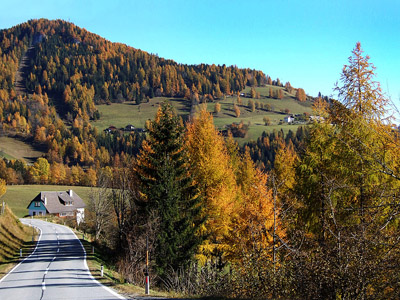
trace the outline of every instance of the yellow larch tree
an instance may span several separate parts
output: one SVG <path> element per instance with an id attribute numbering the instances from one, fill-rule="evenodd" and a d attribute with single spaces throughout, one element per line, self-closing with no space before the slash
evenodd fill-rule
<path id="1" fill-rule="evenodd" d="M 6 190 L 6 184 L 5 180 L 0 178 L 0 197 L 1 197 L 5 194 Z"/>
<path id="2" fill-rule="evenodd" d="M 272 194 L 267 185 L 267 174 L 256 168 L 254 163 L 251 158 L 247 148 L 245 152 L 241 157 L 237 174 L 236 179 L 238 187 L 238 200 L 235 206 L 235 210 L 232 215 L 234 222 L 232 222 L 230 234 L 228 238 L 229 252 L 230 257 L 235 261 L 243 262 L 244 256 L 250 255 L 254 257 L 265 258 L 271 256 L 271 247 L 273 240 L 274 213 L 273 208 Z"/>
<path id="3" fill-rule="evenodd" d="M 187 124 L 186 142 L 189 154 L 190 165 L 204 202 L 204 214 L 207 218 L 202 230 L 208 237 L 201 247 L 198 256 L 199 260 L 204 262 L 214 256 L 222 256 L 225 252 L 228 246 L 224 243 L 225 237 L 229 234 L 231 227 L 231 219 L 234 208 L 234 204 L 238 195 L 234 173 L 230 164 L 230 159 L 224 139 L 214 127 L 212 115 L 204 110 L 202 110 L 197 117 Z"/>

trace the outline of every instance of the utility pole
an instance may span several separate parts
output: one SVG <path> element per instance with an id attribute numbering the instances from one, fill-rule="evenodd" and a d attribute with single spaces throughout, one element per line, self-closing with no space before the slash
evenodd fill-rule
<path id="1" fill-rule="evenodd" d="M 148 295 L 149 295 L 149 285 L 150 287 L 149 278 L 148 268 L 149 260 L 149 255 L 148 238 L 148 234 L 146 237 L 146 263 L 145 280 L 145 294 Z"/>

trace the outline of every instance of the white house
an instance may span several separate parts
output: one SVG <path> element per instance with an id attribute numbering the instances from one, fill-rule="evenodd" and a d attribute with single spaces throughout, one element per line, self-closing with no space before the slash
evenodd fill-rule
<path id="1" fill-rule="evenodd" d="M 288 123 L 292 123 L 294 121 L 294 117 L 290 115 L 288 116 L 287 116 L 284 118 L 284 122 Z"/>
<path id="2" fill-rule="evenodd" d="M 84 211 L 85 205 L 83 201 L 76 193 L 71 190 L 67 191 L 63 191 L 59 192 L 55 191 L 49 191 L 41 192 L 32 200 L 28 206 L 29 214 L 31 216 L 44 216 L 48 214 L 55 215 L 60 217 L 75 216 L 78 224 L 83 221 L 84 217 Z"/>

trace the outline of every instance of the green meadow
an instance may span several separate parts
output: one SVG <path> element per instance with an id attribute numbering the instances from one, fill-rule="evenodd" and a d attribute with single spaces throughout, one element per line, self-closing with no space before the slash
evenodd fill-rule
<path id="1" fill-rule="evenodd" d="M 28 215 L 28 211 L 27 207 L 32 199 L 39 193 L 42 191 L 66 191 L 71 189 L 79 195 L 87 205 L 92 187 L 72 186 L 46 185 L 8 185 L 6 193 L 0 198 L 0 202 L 5 201 L 6 205 L 10 208 L 17 217 L 23 217 Z"/>
<path id="2" fill-rule="evenodd" d="M 298 125 L 290 125 L 282 121 L 286 115 L 285 110 L 289 110 L 289 114 L 295 114 L 312 113 L 312 104 L 310 101 L 300 102 L 295 99 L 294 94 L 287 93 L 283 88 L 274 86 L 255 87 L 260 96 L 259 100 L 246 97 L 250 92 L 251 88 L 249 87 L 242 91 L 246 96 L 241 97 L 242 103 L 239 107 L 240 111 L 240 117 L 236 117 L 233 108 L 235 103 L 237 104 L 237 96 L 226 96 L 213 102 L 203 103 L 199 105 L 198 109 L 206 107 L 208 111 L 213 113 L 215 126 L 222 131 L 229 124 L 242 122 L 250 125 L 248 135 L 244 138 L 235 139 L 241 144 L 252 140 L 256 140 L 264 131 L 271 132 L 274 130 L 293 131 L 297 130 Z M 91 123 L 100 131 L 112 126 L 122 128 L 129 124 L 131 124 L 138 128 L 143 128 L 147 119 L 154 119 L 158 107 L 161 102 L 167 100 L 174 106 L 179 116 L 186 120 L 190 112 L 190 105 L 191 101 L 179 98 L 170 98 L 160 97 L 152 98 L 149 102 L 138 105 L 131 102 L 120 103 L 116 103 L 109 105 L 98 105 L 97 107 L 100 113 L 100 119 Z M 263 108 L 268 104 L 272 109 L 268 111 L 264 108 L 257 109 L 253 112 L 249 109 L 248 104 L 249 100 L 261 103 Z M 272 90 L 283 89 L 284 98 L 280 100 L 269 97 L 269 91 L 270 87 Z M 217 101 L 221 106 L 221 110 L 218 114 L 214 113 L 214 108 Z M 269 126 L 264 125 L 263 117 L 267 117 L 272 121 Z"/>
<path id="3" fill-rule="evenodd" d="M 20 140 L 19 139 L 5 136 L 1 136 L 0 139 L 0 157 L 4 157 L 8 159 L 20 159 L 28 163 L 33 163 L 39 157 L 43 156 L 45 153 L 35 150 L 31 145 Z"/>

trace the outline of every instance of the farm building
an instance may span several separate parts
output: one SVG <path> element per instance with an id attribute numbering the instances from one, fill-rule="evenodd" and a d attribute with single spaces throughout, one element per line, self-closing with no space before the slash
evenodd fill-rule
<path id="1" fill-rule="evenodd" d="M 85 205 L 83 201 L 76 193 L 71 190 L 59 192 L 53 191 L 41 192 L 32 200 L 28 206 L 29 214 L 31 216 L 44 216 L 48 214 L 58 216 L 60 217 L 75 216 L 78 224 L 84 219 L 84 211 Z"/>
<path id="2" fill-rule="evenodd" d="M 135 129 L 136 128 L 132 125 L 130 124 L 126 126 L 124 130 L 127 131 L 134 131 Z"/>
<path id="3" fill-rule="evenodd" d="M 115 126 L 110 126 L 103 131 L 107 133 L 112 133 L 118 130 Z"/>
<path id="4" fill-rule="evenodd" d="M 284 122 L 288 123 L 292 123 L 294 120 L 294 116 L 288 115 L 290 116 L 287 116 L 284 118 Z"/>

